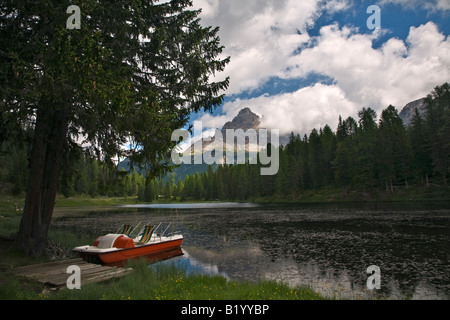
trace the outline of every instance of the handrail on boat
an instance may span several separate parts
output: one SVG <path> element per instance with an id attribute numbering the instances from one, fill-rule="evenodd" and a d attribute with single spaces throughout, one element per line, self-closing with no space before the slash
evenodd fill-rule
<path id="1" fill-rule="evenodd" d="M 170 222 L 164 231 L 160 236 L 160 240 L 161 239 L 168 229 L 172 223 L 173 222 Z"/>
<path id="2" fill-rule="evenodd" d="M 161 240 L 163 236 L 167 233 L 167 237 L 172 237 L 181 233 L 179 230 L 168 233 L 167 232 L 171 226 L 173 223 L 171 222 L 166 225 L 165 223 L 161 222 L 154 228 L 154 229 L 152 233 L 157 237 L 159 236 L 160 240 Z M 128 236 L 133 239 L 137 237 L 143 233 L 145 229 L 145 227 L 149 225 L 150 221 L 148 223 L 144 223 L 143 227 L 139 230 L 138 228 L 142 224 L 141 220 L 133 229 Z M 164 230 L 158 234 L 157 233 L 158 229 L 160 229 L 164 228 Z M 140 231 L 136 232 L 138 230 Z"/>
<path id="3" fill-rule="evenodd" d="M 130 238 L 134 238 L 138 236 L 144 229 L 143 227 L 142 230 L 138 233 L 135 235 L 134 234 L 135 232 L 141 224 L 143 222 L 141 221 L 140 221 L 133 230 L 130 234 L 129 236 Z"/>
<path id="4" fill-rule="evenodd" d="M 136 235 L 136 236 L 132 238 L 134 238 L 138 236 L 143 233 L 143 230 L 144 232 L 146 226 L 149 225 L 150 225 L 150 221 L 148 221 L 148 222 L 144 224 L 144 225 L 141 229 Z M 154 230 L 153 232 L 157 232 L 156 231 L 159 227 L 162 224 L 160 223 Z M 141 223 L 140 221 L 139 225 Z"/>
<path id="5" fill-rule="evenodd" d="M 161 221 L 155 229 L 154 232 L 155 236 L 156 235 L 156 231 L 158 230 L 162 223 Z"/>

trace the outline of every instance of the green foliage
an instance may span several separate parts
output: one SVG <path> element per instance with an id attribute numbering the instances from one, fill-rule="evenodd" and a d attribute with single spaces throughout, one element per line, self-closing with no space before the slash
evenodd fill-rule
<path id="1" fill-rule="evenodd" d="M 98 161 L 97 159 L 85 156 L 73 165 L 73 172 L 72 176 L 62 175 L 60 181 L 60 192 L 66 197 L 70 197 L 78 195 L 87 195 L 93 197 L 101 196 L 112 197 L 138 196 L 145 188 L 145 177 L 134 169 L 130 172 L 123 171 L 118 171 L 116 167 Z"/>
<path id="2" fill-rule="evenodd" d="M 436 87 L 434 91 L 427 97 L 426 101 L 427 105 L 426 116 L 426 135 L 429 137 L 428 140 L 430 144 L 432 161 L 434 169 L 432 173 L 441 175 L 446 186 L 450 168 L 450 83 L 445 83 L 444 85 Z"/>
<path id="3" fill-rule="evenodd" d="M 310 289 L 305 287 L 291 288 L 284 284 L 273 281 L 262 281 L 257 283 L 230 281 L 220 276 L 207 276 L 199 274 L 187 275 L 183 269 L 171 264 L 166 264 L 149 267 L 145 261 L 141 262 L 132 262 L 133 272 L 129 275 L 108 283 L 92 284 L 87 284 L 80 290 L 64 290 L 41 298 L 46 299 L 73 300 L 77 299 L 88 300 L 322 300 L 326 299 Z"/>
<path id="4" fill-rule="evenodd" d="M 62 168 L 67 177 L 63 190 L 66 195 L 84 191 L 94 195 L 100 192 L 96 187 L 101 183 L 80 179 L 72 184 L 72 166 L 82 150 L 102 161 L 112 163 L 114 159 L 129 158 L 133 163 L 146 168 L 148 175 L 158 176 L 172 168 L 168 159 L 175 142 L 171 140 L 172 132 L 187 125 L 191 112 L 211 111 L 222 103 L 224 96 L 221 92 L 229 86 L 229 79 L 211 83 L 211 75 L 224 70 L 230 58 L 218 58 L 222 52 L 217 28 L 200 26 L 199 10 L 190 10 L 192 0 L 155 1 L 131 0 L 126 1 L 98 0 L 73 1 L 65 0 L 3 0 L 1 6 L 0 24 L 0 145 L 7 141 L 7 132 L 15 139 L 21 138 L 26 127 L 31 126 L 34 131 L 28 166 L 27 194 L 18 241 L 23 251 L 38 256 L 43 254 Z M 69 5 L 78 5 L 82 15 L 79 29 L 66 28 L 68 16 L 66 11 Z M 136 193 L 135 184 L 124 177 L 115 183 L 124 194 Z"/>
<path id="5" fill-rule="evenodd" d="M 0 71 L 0 138 L 8 137 L 4 132 L 18 136 L 26 124 L 41 111 L 43 115 L 63 111 L 68 119 L 68 129 L 66 151 L 82 138 L 92 154 L 103 160 L 115 158 L 119 155 L 126 156 L 138 164 L 147 162 L 152 165 L 146 168 L 157 175 L 171 166 L 166 160 L 167 150 L 174 146 L 170 136 L 173 131 L 185 126 L 192 111 L 211 111 L 224 100 L 220 92 L 228 86 L 228 79 L 220 82 L 210 82 L 209 75 L 224 69 L 229 59 L 217 59 L 223 49 L 219 42 L 218 28 L 201 27 L 198 16 L 199 11 L 189 10 L 190 0 L 174 0 L 163 3 L 152 1 L 126 1 L 119 3 L 108 0 L 71 1 L 65 0 L 26 1 L 7 0 L 2 3 L 2 13 L 0 17 L 0 56 L 2 63 Z M 66 30 L 67 8 L 70 4 L 80 5 L 82 18 L 80 30 Z M 121 147 L 126 143 L 134 147 L 129 151 Z"/>
<path id="6" fill-rule="evenodd" d="M 389 193 L 394 193 L 396 187 L 409 188 L 412 183 L 429 186 L 429 179 L 437 182 L 440 176 L 446 186 L 449 174 L 450 154 L 450 86 L 445 84 L 436 88 L 427 100 L 429 106 L 424 118 L 417 113 L 410 128 L 406 129 L 395 107 L 391 105 L 383 111 L 378 122 L 376 112 L 369 108 L 363 108 L 359 113 L 358 121 L 350 117 L 343 121 L 341 117 L 335 134 L 328 125 L 318 130 L 314 129 L 309 136 L 301 137 L 292 133 L 288 144 L 280 149 L 280 166 L 277 176 L 260 176 L 260 165 L 251 165 L 221 166 L 216 171 L 188 176 L 181 187 L 183 199 L 200 200 L 241 200 L 278 199 L 295 200 L 312 191 L 330 188 L 343 190 L 344 195 L 353 190 L 359 190 L 365 196 L 377 189 L 384 189 Z"/>
<path id="7" fill-rule="evenodd" d="M 313 130 L 310 136 L 301 137 L 292 133 L 288 144 L 280 149 L 280 170 L 276 176 L 260 176 L 260 165 L 212 166 L 204 173 L 196 173 L 176 182 L 173 172 L 167 179 L 159 179 L 144 175 L 133 168 L 128 172 L 118 172 L 117 167 L 108 165 L 86 155 L 79 154 L 69 171 L 64 171 L 60 179 L 59 192 L 68 197 L 77 195 L 102 196 L 137 196 L 140 201 L 152 202 L 158 200 L 204 200 L 208 201 L 225 200 L 235 200 L 240 201 L 277 198 L 295 200 L 313 190 L 328 188 L 341 189 L 346 195 L 352 190 L 358 190 L 366 193 L 376 188 L 383 189 L 392 194 L 400 185 L 406 188 L 414 184 L 429 186 L 431 181 L 438 184 L 443 178 L 443 173 L 447 169 L 446 180 L 448 176 L 448 137 L 441 133 L 448 132 L 450 108 L 431 100 L 433 107 L 439 110 L 443 115 L 439 121 L 441 125 L 432 125 L 433 115 L 426 113 L 423 117 L 417 113 L 410 128 L 405 129 L 395 107 L 391 106 L 382 111 L 378 125 L 375 121 L 373 110 L 365 109 L 360 113 L 359 123 L 351 117 L 345 120 L 340 119 L 336 134 L 328 126 L 319 130 Z M 12 190 L 16 193 L 24 192 L 26 183 L 27 153 L 25 144 L 21 146 L 12 144 L 9 147 L 9 156 L 3 155 L 5 165 L 1 173 L 1 180 L 12 183 Z M 438 96 L 445 96 L 446 92 L 441 90 Z M 440 143 L 431 143 L 432 139 L 439 139 Z M 370 127 L 365 131 L 363 125 Z"/>

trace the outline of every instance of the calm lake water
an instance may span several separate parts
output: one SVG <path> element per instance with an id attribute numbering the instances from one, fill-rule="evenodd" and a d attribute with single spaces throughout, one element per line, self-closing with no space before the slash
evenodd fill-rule
<path id="1" fill-rule="evenodd" d="M 125 206 L 115 211 L 72 216 L 56 219 L 53 223 L 53 228 L 75 230 L 93 237 L 116 231 L 121 223 L 151 222 L 157 224 L 162 221 L 174 223 L 172 230 L 179 230 L 184 235 L 183 250 L 185 255 L 169 260 L 191 271 L 222 275 L 230 279 L 256 281 L 263 279 L 284 281 L 292 286 L 307 285 L 326 296 L 347 299 L 385 298 L 390 299 L 450 299 L 450 204 L 367 204 L 267 205 L 224 203 L 220 204 Z M 367 267 L 377 265 L 381 271 L 381 290 L 367 290 Z"/>

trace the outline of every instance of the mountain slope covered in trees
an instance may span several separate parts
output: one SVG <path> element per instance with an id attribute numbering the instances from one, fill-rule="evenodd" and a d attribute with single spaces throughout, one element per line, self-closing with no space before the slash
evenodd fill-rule
<path id="1" fill-rule="evenodd" d="M 356 119 L 351 117 L 339 119 L 339 124 L 335 133 L 330 126 L 313 130 L 308 137 L 292 133 L 287 144 L 280 148 L 280 169 L 276 176 L 260 176 L 260 165 L 217 165 L 198 172 L 192 171 L 183 180 L 173 173 L 164 178 L 146 177 L 136 169 L 130 171 L 105 164 L 81 153 L 72 169 L 61 174 L 58 191 L 68 197 L 82 194 L 93 196 L 138 196 L 140 200 L 150 202 L 158 199 L 201 200 L 237 200 L 242 201 L 271 199 L 300 201 L 305 195 L 329 189 L 339 192 L 343 198 L 353 193 L 363 198 L 378 192 L 393 194 L 401 190 L 439 186 L 447 191 L 450 174 L 450 84 L 439 86 L 427 97 L 425 110 L 416 112 L 409 126 L 405 126 L 396 108 L 391 106 L 382 111 L 380 117 L 370 108 L 363 108 Z M 14 194 L 23 192 L 26 184 L 27 158 L 27 144 L 14 144 L 2 158 L 4 165 L 0 171 L 0 179 Z"/>
<path id="2" fill-rule="evenodd" d="M 353 191 L 364 197 L 381 190 L 393 194 L 397 188 L 408 189 L 414 185 L 429 187 L 431 183 L 447 187 L 450 171 L 450 87 L 448 83 L 438 87 L 425 99 L 426 105 L 424 114 L 417 109 L 409 127 L 405 126 L 395 106 L 390 106 L 383 111 L 378 119 L 376 112 L 370 108 L 362 108 L 357 118 L 340 119 L 336 133 L 329 126 L 312 130 L 309 136 L 302 136 L 292 133 L 288 144 L 280 149 L 280 169 L 276 176 L 260 176 L 260 165 L 250 165 L 220 166 L 217 171 L 192 175 L 177 186 L 184 198 L 203 200 L 227 200 L 282 199 L 298 200 L 307 192 L 329 188 L 338 189 L 344 196 Z"/>

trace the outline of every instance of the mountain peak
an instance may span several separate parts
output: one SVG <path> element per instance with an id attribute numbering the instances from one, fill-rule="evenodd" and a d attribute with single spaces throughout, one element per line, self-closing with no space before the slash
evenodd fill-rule
<path id="1" fill-rule="evenodd" d="M 251 109 L 247 107 L 242 109 L 241 109 L 238 114 L 238 116 L 252 115 L 256 115 L 251 111 Z"/>
<path id="2" fill-rule="evenodd" d="M 222 131 L 223 132 L 228 129 L 232 129 L 236 130 L 238 129 L 242 129 L 245 131 L 249 129 L 258 129 L 260 124 L 260 117 L 254 113 L 252 112 L 250 108 L 246 107 L 246 108 L 241 109 L 238 114 L 232 121 L 228 122 L 223 126 Z"/>
<path id="3" fill-rule="evenodd" d="M 226 130 L 236 130 L 241 129 L 244 131 L 251 129 L 255 130 L 260 129 L 260 117 L 256 114 L 252 112 L 250 108 L 247 107 L 240 110 L 238 114 L 233 120 L 228 122 L 224 124 L 222 130 L 216 129 L 216 134 L 222 135 L 222 140 L 225 144 L 224 149 L 228 147 L 234 148 L 244 148 L 248 149 L 249 145 L 247 140 L 244 146 L 234 146 L 234 141 L 228 146 Z M 214 138 L 213 136 L 211 141 L 200 140 L 196 142 L 195 145 L 201 145 L 201 147 L 193 148 L 191 148 L 191 153 L 194 154 L 195 150 L 199 150 L 201 148 L 202 152 L 209 149 L 214 147 L 215 136 Z"/>
<path id="4" fill-rule="evenodd" d="M 427 105 L 426 102 L 426 98 L 422 98 L 409 103 L 403 108 L 399 115 L 403 122 L 406 127 L 410 126 L 412 122 L 413 117 L 414 119 L 416 109 L 418 110 L 420 115 L 422 115 L 425 113 Z"/>

